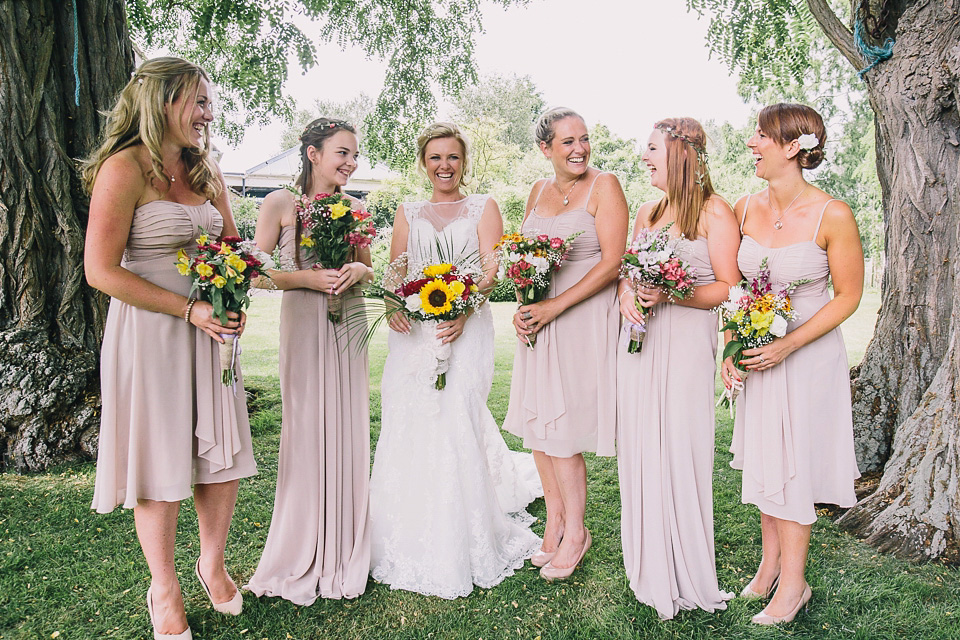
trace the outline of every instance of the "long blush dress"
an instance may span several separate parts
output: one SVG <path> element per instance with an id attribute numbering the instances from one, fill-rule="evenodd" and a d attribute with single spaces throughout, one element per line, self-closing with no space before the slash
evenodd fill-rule
<path id="1" fill-rule="evenodd" d="M 241 374 L 235 390 L 222 384 L 217 342 L 180 317 L 145 310 L 111 298 L 101 352 L 102 411 L 93 510 L 107 514 L 117 506 L 135 508 L 139 500 L 175 502 L 192 496 L 192 484 L 221 483 L 256 474 Z M 179 274 L 176 265 L 179 248 L 194 256 L 201 226 L 210 236 L 219 236 L 223 222 L 218 210 L 208 202 L 196 207 L 159 199 L 136 208 L 121 266 L 160 287 L 187 296 L 191 288 L 191 278 Z"/>
<path id="2" fill-rule="evenodd" d="M 462 335 L 450 345 L 446 387 L 439 391 L 434 387 L 437 343 L 435 323 L 413 322 L 409 335 L 390 331 L 382 381 L 382 427 L 377 445 L 371 481 L 372 578 L 391 587 L 449 599 L 469 595 L 476 585 L 489 589 L 513 574 L 541 546 L 542 540 L 528 528 L 534 520 L 524 508 L 543 493 L 531 454 L 509 451 L 486 403 L 494 374 L 494 329 L 491 309 L 486 303 L 466 321 Z M 413 269 L 453 258 L 455 263 L 474 260 L 480 250 L 477 228 L 489 196 L 477 194 L 452 203 L 404 203 L 404 214 L 409 222 L 408 255 Z"/>
<path id="3" fill-rule="evenodd" d="M 738 400 L 731 451 L 734 455 L 731 466 L 742 471 L 742 503 L 757 505 L 763 514 L 803 524 L 811 524 L 816 521 L 815 502 L 850 507 L 856 503 L 854 481 L 859 475 L 854 449 L 849 369 L 841 330 L 837 328 L 792 353 L 780 364 L 764 371 L 752 371 L 746 378 L 744 391 Z M 747 234 L 743 237 L 738 256 L 739 268 L 746 279 L 756 277 L 763 257 L 767 257 L 773 286 L 779 288 L 804 277 L 812 281 L 796 288 L 790 297 L 799 319 L 788 324 L 788 333 L 811 318 L 831 299 L 826 287 L 830 275 L 826 251 L 815 243 L 824 211 L 811 240 L 777 248 L 764 247 Z M 748 198 L 743 217 L 745 222 L 749 205 Z"/>
<path id="4" fill-rule="evenodd" d="M 518 338 L 515 355 L 509 405 L 503 428 L 523 439 L 524 447 L 556 457 L 569 457 L 587 451 L 603 456 L 615 456 L 616 408 L 616 364 L 615 353 L 619 323 L 615 282 L 567 310 L 538 332 L 535 347 L 531 349 Z M 583 206 L 554 216 L 542 217 L 535 210 L 547 181 L 541 188 L 533 208 L 522 226 L 522 232 L 565 238 L 576 232 L 583 232 L 573 242 L 567 260 L 553 274 L 547 298 L 555 297 L 574 285 L 601 260 L 601 252 L 594 217 L 586 210 L 596 177 Z"/>
<path id="5" fill-rule="evenodd" d="M 345 293 L 342 323 L 335 324 L 327 319 L 328 295 L 304 288 L 283 291 L 280 327 L 280 378 L 283 409 L 276 498 L 268 538 L 257 569 L 246 588 L 259 596 L 278 596 L 300 605 L 310 605 L 318 598 L 355 598 L 365 591 L 370 560 L 370 541 L 368 521 L 369 474 L 369 386 L 367 353 L 353 334 L 359 328 L 348 318 L 363 301 L 353 292 Z M 279 246 L 284 262 L 293 263 L 295 249 L 295 227 L 282 228 Z M 315 262 L 301 255 L 301 267 L 308 268 Z"/>
<path id="6" fill-rule="evenodd" d="M 630 585 L 639 601 L 655 608 L 661 619 L 671 619 L 681 610 L 700 608 L 711 612 L 722 609 L 733 595 L 719 590 L 715 562 L 712 481 L 714 458 L 714 392 L 719 319 L 713 311 L 672 304 L 658 304 L 647 318 L 647 331 L 640 354 L 627 353 L 628 332 L 623 330 L 617 353 L 618 462 L 622 505 L 621 530 L 625 568 Z M 696 269 L 697 287 L 715 282 L 706 239 L 702 236 L 693 241 L 680 240 L 679 254 Z"/>

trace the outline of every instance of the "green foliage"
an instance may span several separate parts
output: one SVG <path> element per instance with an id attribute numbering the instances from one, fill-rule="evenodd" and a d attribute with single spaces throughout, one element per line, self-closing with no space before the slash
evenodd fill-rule
<path id="1" fill-rule="evenodd" d="M 489 297 L 490 302 L 511 302 L 516 303 L 516 296 L 514 284 L 510 280 L 505 279 L 497 281 Z"/>
<path id="2" fill-rule="evenodd" d="M 475 81 L 474 36 L 481 28 L 481 0 L 193 0 L 184 3 L 165 0 L 127 0 L 127 16 L 134 41 L 148 50 L 166 49 L 202 64 L 220 88 L 221 130 L 233 142 L 242 138 L 244 128 L 254 123 L 265 124 L 274 113 L 290 119 L 294 112 L 292 101 L 282 92 L 288 79 L 288 59 L 293 57 L 304 71 L 318 64 L 315 41 L 358 47 L 367 55 L 390 61 L 384 84 L 373 111 L 366 119 L 370 157 L 394 166 L 404 166 L 411 157 L 409 142 L 417 130 L 434 115 L 436 105 L 432 87 L 452 96 Z M 495 0 L 492 4 L 506 7 L 526 0 Z M 304 27 L 303 17 L 316 22 L 316 29 Z"/>
<path id="3" fill-rule="evenodd" d="M 298 110 L 294 113 L 290 126 L 285 129 L 280 138 L 280 146 L 278 153 L 300 144 L 299 137 L 308 123 L 322 116 L 342 119 L 357 127 L 361 153 L 365 153 L 365 140 L 363 124 L 368 115 L 373 111 L 375 104 L 374 99 L 362 92 L 359 95 L 345 101 L 321 100 L 315 101 L 312 109 L 307 110 L 303 109 Z"/>
<path id="4" fill-rule="evenodd" d="M 240 237 L 247 240 L 252 240 L 255 233 L 259 207 L 256 198 L 250 197 L 244 197 L 236 195 L 231 192 L 230 199 L 231 208 L 236 226 Z"/>
<path id="5" fill-rule="evenodd" d="M 707 134 L 709 158 L 708 165 L 710 176 L 716 191 L 732 205 L 742 196 L 763 189 L 766 183 L 755 176 L 755 168 L 753 158 L 745 144 L 754 131 L 754 123 L 750 122 L 739 129 L 728 123 L 718 124 L 712 121 L 702 123 Z"/>
<path id="6" fill-rule="evenodd" d="M 381 188 L 368 194 L 365 201 L 367 211 L 371 213 L 376 229 L 380 229 L 392 227 L 397 209 L 403 202 L 410 199 L 411 191 L 403 181 L 393 181 Z"/>
<path id="7" fill-rule="evenodd" d="M 474 85 L 466 86 L 454 101 L 453 121 L 460 123 L 483 120 L 501 123 L 503 128 L 498 137 L 505 143 L 515 145 L 524 151 L 536 145 L 533 131 L 534 123 L 541 112 L 545 110 L 546 104 L 540 91 L 529 76 L 513 76 L 492 75 L 483 77 Z"/>

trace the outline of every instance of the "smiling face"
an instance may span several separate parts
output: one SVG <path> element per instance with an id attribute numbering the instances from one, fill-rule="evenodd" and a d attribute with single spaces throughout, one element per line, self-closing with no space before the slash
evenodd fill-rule
<path id="1" fill-rule="evenodd" d="M 757 177 L 768 180 L 779 175 L 792 165 L 796 165 L 794 158 L 789 155 L 791 144 L 782 145 L 762 131 L 758 124 L 753 136 L 745 143 L 753 155 L 755 164 L 755 173 Z"/>
<path id="2" fill-rule="evenodd" d="M 464 150 L 459 141 L 453 137 L 443 137 L 430 140 L 424 148 L 424 167 L 426 174 L 432 185 L 435 194 L 458 195 L 460 189 L 465 155 Z"/>
<path id="3" fill-rule="evenodd" d="M 663 191 L 667 191 L 667 161 L 666 138 L 664 132 L 658 129 L 654 129 L 651 133 L 645 150 L 641 158 L 650 172 L 650 177 L 651 185 Z"/>
<path id="4" fill-rule="evenodd" d="M 165 105 L 166 123 L 166 135 L 179 146 L 183 147 L 200 148 L 204 147 L 208 139 L 208 125 L 213 120 L 212 109 L 212 90 L 210 84 L 206 79 L 201 77 L 198 84 L 188 84 L 174 101 Z"/>
<path id="5" fill-rule="evenodd" d="M 307 156 L 312 165 L 312 185 L 324 192 L 332 192 L 335 187 L 344 187 L 357 168 L 358 148 L 357 136 L 352 132 L 345 130 L 340 130 L 323 141 L 320 148 L 311 145 L 307 149 Z"/>
<path id="6" fill-rule="evenodd" d="M 558 177 L 576 178 L 587 172 L 590 153 L 590 146 L 589 137 L 585 123 L 578 117 L 570 116 L 559 120 L 554 123 L 554 137 L 550 144 L 541 141 L 540 146 L 543 153 L 552 163 Z"/>

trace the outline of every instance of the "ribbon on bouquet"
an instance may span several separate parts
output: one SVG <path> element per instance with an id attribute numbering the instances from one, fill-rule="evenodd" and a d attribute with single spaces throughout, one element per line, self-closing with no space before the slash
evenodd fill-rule
<path id="1" fill-rule="evenodd" d="M 741 379 L 731 378 L 731 387 L 725 389 L 718 399 L 715 406 L 719 407 L 725 400 L 728 404 L 729 414 L 733 419 L 735 410 L 735 402 L 737 398 L 744 389 L 747 372 L 739 369 L 737 371 Z"/>
<path id="2" fill-rule="evenodd" d="M 239 356 L 242 352 L 239 336 L 235 334 L 219 334 L 225 341 L 218 345 L 222 375 L 222 380 L 223 384 L 231 386 L 235 398 L 237 394 L 237 376 L 235 371 Z M 225 363 L 225 355 L 230 359 Z M 227 346 L 228 341 L 231 345 Z"/>

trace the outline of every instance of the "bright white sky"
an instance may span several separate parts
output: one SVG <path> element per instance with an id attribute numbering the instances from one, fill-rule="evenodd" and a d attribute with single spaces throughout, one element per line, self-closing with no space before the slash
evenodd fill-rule
<path id="1" fill-rule="evenodd" d="M 580 112 L 589 124 L 604 123 L 620 136 L 645 141 L 654 122 L 662 117 L 681 116 L 744 125 L 751 112 L 736 93 L 736 80 L 721 62 L 709 59 L 704 39 L 709 22 L 685 11 L 685 0 L 532 0 L 527 6 L 508 9 L 486 4 L 483 15 L 484 33 L 477 37 L 476 58 L 479 74 L 529 75 L 550 106 L 568 106 Z M 366 60 L 362 52 L 329 46 L 320 51 L 321 66 L 304 75 L 294 68 L 286 89 L 302 108 L 311 108 L 315 99 L 345 100 L 362 92 L 376 98 L 381 88 L 385 65 L 377 60 Z M 243 171 L 269 158 L 278 151 L 278 139 L 285 126 L 280 120 L 262 129 L 250 129 L 241 145 L 235 149 L 223 140 L 215 140 L 224 153 L 221 164 L 225 171 Z M 336 77 L 337 96 L 331 96 L 322 89 L 329 86 L 332 69 Z"/>

